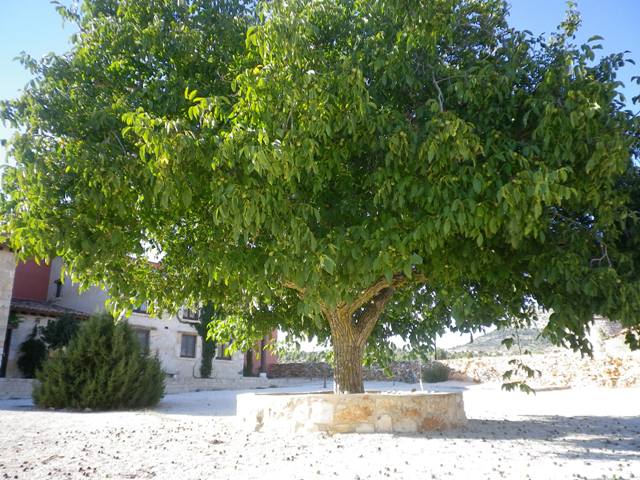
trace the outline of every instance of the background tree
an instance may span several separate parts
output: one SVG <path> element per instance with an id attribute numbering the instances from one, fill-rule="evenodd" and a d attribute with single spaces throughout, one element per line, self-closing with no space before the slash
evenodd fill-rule
<path id="1" fill-rule="evenodd" d="M 208 326 L 214 318 L 214 310 L 212 306 L 208 305 L 199 311 L 198 322 L 195 326 L 196 331 L 202 340 L 202 347 L 200 371 L 200 377 L 205 378 L 210 378 L 212 371 L 212 362 L 215 356 L 216 348 L 216 342 L 210 338 L 208 333 L 209 331 Z"/>
<path id="2" fill-rule="evenodd" d="M 36 374 L 53 351 L 64 347 L 68 344 L 76 333 L 79 327 L 79 320 L 71 315 L 64 315 L 57 319 L 51 320 L 43 327 L 34 326 L 32 332 L 20 346 L 19 351 L 19 357 L 17 363 L 18 367 L 26 378 L 34 378 Z M 13 323 L 19 323 L 19 318 L 14 314 L 15 319 Z"/>
<path id="3" fill-rule="evenodd" d="M 66 346 L 77 332 L 80 326 L 80 321 L 75 317 L 71 315 L 65 314 L 58 319 L 50 321 L 43 327 L 41 327 L 40 332 L 41 339 L 43 340 L 49 350 L 55 350 Z"/>
<path id="4" fill-rule="evenodd" d="M 47 346 L 38 336 L 38 330 L 36 326 L 34 326 L 33 330 L 24 342 L 19 346 L 19 355 L 17 361 L 17 365 L 24 377 L 25 378 L 35 378 L 37 371 L 40 369 L 47 358 Z"/>
<path id="5" fill-rule="evenodd" d="M 70 54 L 38 62 L 24 58 L 36 77 L 20 99 L 5 104 L 2 117 L 21 129 L 10 144 L 16 167 L 7 171 L 3 180 L 5 223 L 17 252 L 44 258 L 61 255 L 77 281 L 107 285 L 117 299 L 113 308 L 129 309 L 137 297 L 151 300 L 152 308 L 175 310 L 182 304 L 211 303 L 223 308 L 228 317 L 211 325 L 211 333 L 222 342 L 233 336 L 235 348 L 247 347 L 273 328 L 332 339 L 337 393 L 363 390 L 361 364 L 365 350 L 382 351 L 393 333 L 418 346 L 446 327 L 469 331 L 486 325 L 529 322 L 539 306 L 554 312 L 544 332 L 552 341 L 589 352 L 586 334 L 594 313 L 624 322 L 631 346 L 637 346 L 640 287 L 638 280 L 638 169 L 632 163 L 639 150 L 638 118 L 625 108 L 615 73 L 627 61 L 622 53 L 595 59 L 598 37 L 583 45 L 573 44 L 580 17 L 571 8 L 556 34 L 547 40 L 508 27 L 504 1 L 438 0 L 411 3 L 404 0 L 276 0 L 262 3 L 256 16 L 240 3 L 166 0 L 162 2 L 87 0 L 79 13 L 65 12 L 81 28 Z M 162 259 L 159 268 L 148 262 L 149 255 Z"/>

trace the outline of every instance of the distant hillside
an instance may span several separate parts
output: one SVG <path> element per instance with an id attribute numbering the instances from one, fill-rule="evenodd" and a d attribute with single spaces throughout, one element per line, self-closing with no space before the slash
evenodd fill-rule
<path id="1" fill-rule="evenodd" d="M 474 338 L 473 342 L 460 346 L 447 349 L 447 351 L 453 353 L 472 352 L 481 354 L 494 355 L 513 353 L 517 352 L 518 347 L 516 343 L 516 331 L 513 329 L 505 329 L 503 330 L 496 330 Z M 517 331 L 520 341 L 520 345 L 523 351 L 528 350 L 534 353 L 542 353 L 559 350 L 559 348 L 554 346 L 547 340 L 539 336 L 542 331 L 538 328 L 526 328 Z M 514 338 L 514 343 L 510 351 L 501 342 L 507 338 Z"/>

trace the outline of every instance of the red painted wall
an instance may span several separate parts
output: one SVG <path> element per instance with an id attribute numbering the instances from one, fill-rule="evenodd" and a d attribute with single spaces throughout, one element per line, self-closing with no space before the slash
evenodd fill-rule
<path id="1" fill-rule="evenodd" d="M 13 292 L 12 297 L 17 299 L 43 301 L 47 301 L 47 295 L 50 279 L 50 266 L 45 264 L 37 264 L 32 260 L 25 262 L 20 262 L 16 267 L 14 281 Z"/>
<path id="2" fill-rule="evenodd" d="M 256 342 L 256 343 L 253 349 L 253 367 L 252 372 L 255 376 L 262 372 L 267 372 L 269 365 L 278 363 L 278 359 L 275 353 L 268 348 L 261 351 L 261 342 Z M 267 345 L 272 342 L 276 343 L 277 337 L 277 331 L 273 331 L 272 333 L 264 338 L 264 344 Z M 246 354 L 245 356 L 245 366 L 246 364 Z M 260 368 L 262 364 L 265 368 Z"/>

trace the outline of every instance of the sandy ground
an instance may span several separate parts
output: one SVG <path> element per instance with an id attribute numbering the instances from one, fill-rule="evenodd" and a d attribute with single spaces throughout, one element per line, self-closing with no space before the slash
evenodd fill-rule
<path id="1" fill-rule="evenodd" d="M 540 392 L 535 396 L 503 392 L 495 385 L 464 386 L 447 381 L 438 388 L 447 389 L 464 388 L 468 425 L 463 429 L 425 435 L 359 434 L 338 435 L 314 434 L 285 435 L 248 432 L 234 418 L 236 392 L 226 391 L 168 395 L 155 410 L 136 412 L 78 413 L 35 410 L 28 400 L 0 401 L 0 478 L 29 479 L 232 479 L 422 479 L 570 479 L 621 479 L 640 478 L 640 389 L 578 389 Z M 370 383 L 368 389 L 412 389 L 414 385 Z M 319 390 L 320 384 L 308 384 L 302 387 L 277 390 Z"/>

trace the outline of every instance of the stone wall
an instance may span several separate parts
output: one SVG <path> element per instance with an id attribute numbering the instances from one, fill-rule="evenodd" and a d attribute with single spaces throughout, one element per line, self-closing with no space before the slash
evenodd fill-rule
<path id="1" fill-rule="evenodd" d="M 237 415 L 242 427 L 258 431 L 280 431 L 291 433 L 302 431 L 320 431 L 332 433 L 415 433 L 461 427 L 466 423 L 462 392 L 412 393 L 372 393 L 345 395 L 336 395 L 329 393 L 297 394 L 242 394 L 237 396 Z"/>
<path id="2" fill-rule="evenodd" d="M 283 363 L 271 365 L 268 371 L 268 378 L 324 378 L 333 376 L 333 370 L 327 363 L 321 362 L 310 362 L 306 363 Z M 411 383 L 416 383 L 418 380 L 417 374 L 420 369 L 419 362 L 404 362 L 392 362 L 390 366 L 391 375 L 389 376 L 382 368 L 373 366 L 369 367 L 364 367 L 363 372 L 364 381 L 393 381 Z"/>
<path id="3" fill-rule="evenodd" d="M 306 379 L 332 377 L 333 373 L 331 368 L 326 362 L 306 362 L 304 363 L 281 363 L 273 364 L 268 367 L 267 374 L 268 378 L 308 378 Z"/>
<path id="4" fill-rule="evenodd" d="M 208 379 L 188 378 L 181 378 L 175 379 L 167 378 L 166 383 L 165 394 L 171 394 L 215 390 L 238 390 L 255 389 L 290 386 L 300 385 L 304 382 L 299 379 L 276 379 L 270 380 L 263 377 L 241 377 L 234 379 L 228 379 L 212 378 Z M 34 380 L 33 379 L 11 378 L 0 378 L 0 400 L 4 399 L 31 398 Z"/>
<path id="5" fill-rule="evenodd" d="M 508 362 L 513 359 L 519 360 L 531 368 L 540 371 L 541 375 L 535 378 L 526 380 L 527 384 L 534 389 L 578 387 L 589 386 L 620 387 L 640 386 L 640 352 L 628 353 L 626 355 L 589 358 L 583 358 L 572 352 L 564 352 L 555 354 L 489 357 L 447 360 L 442 361 L 453 370 L 449 378 L 467 379 L 479 382 L 503 382 L 502 376 L 504 372 L 513 368 Z"/>
<path id="6" fill-rule="evenodd" d="M 171 394 L 215 390 L 239 390 L 269 388 L 299 385 L 304 383 L 302 380 L 285 378 L 275 379 L 268 379 L 264 377 L 240 377 L 235 379 L 227 378 L 211 378 L 203 379 L 197 378 L 167 379 L 166 382 L 165 394 Z"/>
<path id="7" fill-rule="evenodd" d="M 391 377 L 382 368 L 373 366 L 364 368 L 363 375 L 365 381 L 393 381 L 409 383 L 415 383 L 419 381 L 418 376 L 421 368 L 419 362 L 411 362 L 406 361 L 402 362 L 392 362 L 389 367 L 391 372 Z"/>
<path id="8" fill-rule="evenodd" d="M 0 378 L 0 400 L 7 399 L 14 399 L 31 398 L 34 380 L 30 379 L 12 378 Z"/>

